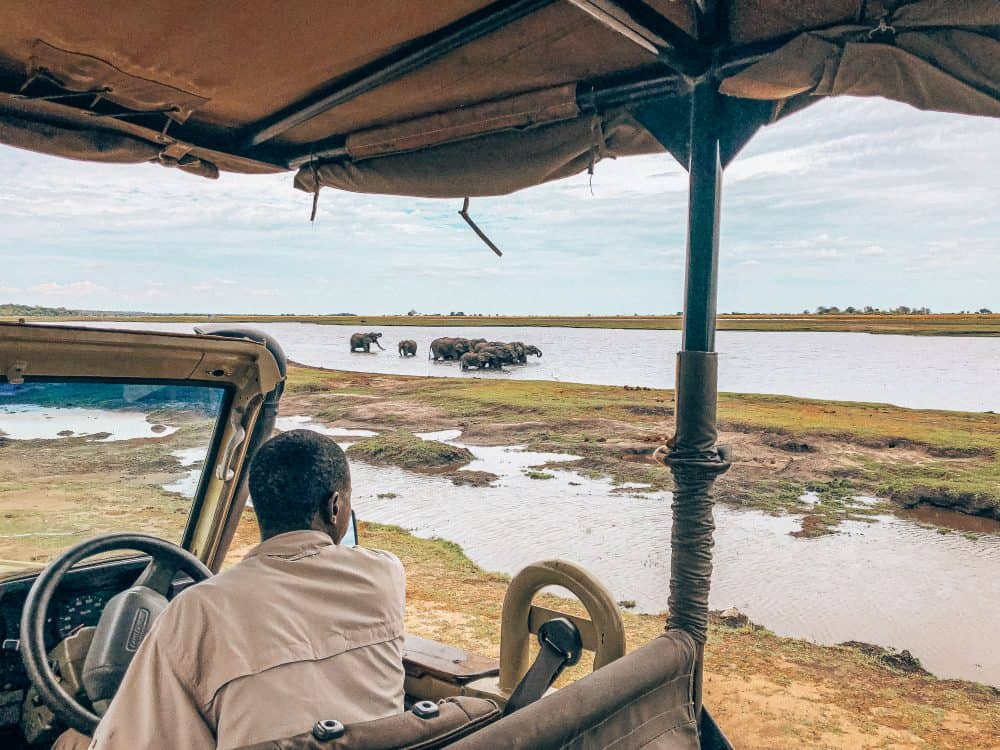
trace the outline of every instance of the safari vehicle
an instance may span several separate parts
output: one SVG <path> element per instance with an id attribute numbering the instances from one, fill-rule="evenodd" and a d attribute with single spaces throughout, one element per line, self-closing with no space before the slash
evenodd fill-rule
<path id="1" fill-rule="evenodd" d="M 678 357 L 676 434 L 664 458 L 675 478 L 669 620 L 665 634 L 626 655 L 618 613 L 601 584 L 569 562 L 532 565 L 512 581 L 504 609 L 500 665 L 441 645 L 412 639 L 407 645 L 407 691 L 413 710 L 365 726 L 339 727 L 334 710 L 296 738 L 277 738 L 266 747 L 661 748 L 729 747 L 700 700 L 712 554 L 712 483 L 729 465 L 726 451 L 716 446 L 716 363 L 714 344 L 722 171 L 758 129 L 829 96 L 884 96 L 919 108 L 1000 117 L 1000 8 L 994 0 L 386 0 L 340 4 L 251 0 L 239 4 L 69 1 L 61 4 L 6 3 L 0 11 L 0 142 L 68 158 L 117 163 L 156 162 L 211 179 L 223 171 L 262 173 L 296 170 L 295 186 L 311 194 L 315 219 L 321 188 L 463 200 L 461 215 L 484 240 L 469 211 L 468 198 L 506 193 L 590 169 L 606 158 L 668 152 L 690 172 L 690 199 L 682 349 Z M 57 723 L 90 730 L 114 690 L 114 679 L 87 681 L 87 660 L 118 674 L 165 595 L 217 570 L 245 496 L 246 457 L 264 433 L 281 388 L 281 361 L 250 332 L 188 337 L 5 325 L 0 332 L 0 370 L 7 389 L 52 382 L 117 384 L 109 401 L 128 405 L 143 389 L 171 408 L 174 421 L 191 418 L 181 395 L 198 402 L 206 444 L 202 473 L 176 544 L 143 536 L 100 534 L 67 552 L 55 542 L 33 560 L 7 562 L 0 598 L 5 624 L 0 721 L 8 730 L 5 747 L 41 739 Z M 592 619 L 570 618 L 530 605 L 532 593 L 549 584 L 564 584 L 582 599 Z M 596 671 L 565 688 L 547 694 L 548 680 L 581 646 L 594 650 Z M 84 565 L 83 555 L 124 548 L 146 555 Z M 542 631 L 541 655 L 529 671 L 528 635 Z M 66 538 L 114 526 L 105 518 L 79 525 Z M 524 678 L 518 710 L 501 715 Z M 137 596 L 105 598 L 137 581 Z M 198 389 L 218 389 L 219 397 L 197 398 Z M 99 627 L 87 652 L 87 624 Z"/>

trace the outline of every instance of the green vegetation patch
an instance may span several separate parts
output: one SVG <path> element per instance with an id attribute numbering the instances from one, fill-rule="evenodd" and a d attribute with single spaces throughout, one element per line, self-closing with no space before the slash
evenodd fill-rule
<path id="1" fill-rule="evenodd" d="M 784 396 L 722 393 L 719 397 L 719 422 L 724 441 L 734 441 L 734 467 L 716 483 L 716 497 L 721 502 L 778 514 L 791 513 L 808 517 L 802 536 L 830 533 L 841 520 L 865 520 L 891 510 L 890 503 L 860 504 L 854 496 L 887 498 L 894 507 L 933 506 L 1000 520 L 1000 415 L 911 409 L 873 403 L 829 402 Z M 388 428 L 428 429 L 424 421 L 432 418 L 436 429 L 459 425 L 473 442 L 526 445 L 529 450 L 570 454 L 581 458 L 572 464 L 554 463 L 537 469 L 569 468 L 589 478 L 609 478 L 618 485 L 633 481 L 661 491 L 673 488 L 671 473 L 651 456 L 673 434 L 673 391 L 543 381 L 406 377 L 295 368 L 291 369 L 291 383 L 308 387 L 296 408 L 315 415 L 342 416 L 355 425 Z M 819 502 L 803 502 L 805 492 L 815 492 Z M 395 421 L 381 419 L 390 410 Z"/>
<path id="2" fill-rule="evenodd" d="M 375 465 L 390 465 L 409 470 L 433 472 L 455 470 L 473 461 L 473 455 L 468 449 L 432 440 L 424 440 L 405 430 L 396 430 L 359 441 L 348 448 L 347 454 L 351 457 Z"/>

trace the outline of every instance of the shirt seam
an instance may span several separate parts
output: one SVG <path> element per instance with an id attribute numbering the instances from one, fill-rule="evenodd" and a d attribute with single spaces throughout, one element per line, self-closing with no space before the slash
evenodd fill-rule
<path id="1" fill-rule="evenodd" d="M 377 641 L 359 644 L 346 648 L 335 653 L 310 659 L 303 659 L 291 660 L 274 664 L 259 670 L 245 673 L 232 678 L 219 685 L 210 698 L 202 707 L 206 715 L 211 715 L 211 709 L 216 700 L 223 689 L 239 680 L 264 674 L 284 666 L 309 663 L 314 664 L 327 661 L 366 648 L 370 648 L 392 642 L 403 638 L 403 633 Z"/>

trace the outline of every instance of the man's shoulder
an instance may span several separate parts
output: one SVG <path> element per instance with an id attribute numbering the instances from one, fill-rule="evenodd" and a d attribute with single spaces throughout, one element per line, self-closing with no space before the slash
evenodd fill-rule
<path id="1" fill-rule="evenodd" d="M 248 598 L 258 594 L 261 586 L 268 587 L 268 575 L 260 566 L 257 558 L 248 558 L 228 569 L 184 591 L 172 601 L 163 616 L 176 626 L 194 626 L 198 623 L 218 616 L 220 610 L 225 611 L 228 603 L 242 607 Z M 343 567 L 353 569 L 371 578 L 376 585 L 382 583 L 405 588 L 405 573 L 402 563 L 394 553 L 384 550 L 356 547 L 331 547 L 328 554 L 335 556 Z"/>
<path id="2" fill-rule="evenodd" d="M 376 566 L 387 566 L 395 570 L 402 572 L 403 568 L 401 561 L 394 553 L 384 550 L 356 546 L 344 548 L 344 550 L 348 555 L 353 556 L 360 560 L 365 560 Z"/>

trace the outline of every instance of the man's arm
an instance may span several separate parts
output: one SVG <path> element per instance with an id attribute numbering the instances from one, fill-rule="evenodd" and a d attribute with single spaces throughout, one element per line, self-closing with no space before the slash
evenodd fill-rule
<path id="1" fill-rule="evenodd" d="M 95 732 L 91 750 L 135 750 L 139 748 L 183 748 L 187 750 L 216 750 L 215 733 L 206 721 L 192 688 L 190 676 L 179 674 L 178 659 L 184 652 L 165 644 L 177 624 L 172 622 L 165 628 L 161 618 L 139 648 L 114 699 Z M 186 650 L 189 654 L 198 650 L 192 642 Z"/>

